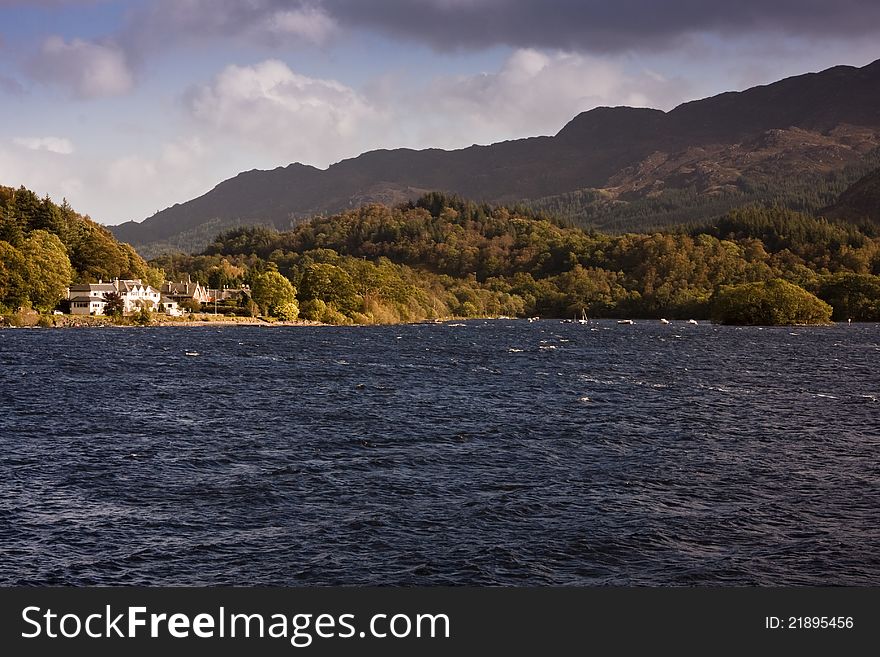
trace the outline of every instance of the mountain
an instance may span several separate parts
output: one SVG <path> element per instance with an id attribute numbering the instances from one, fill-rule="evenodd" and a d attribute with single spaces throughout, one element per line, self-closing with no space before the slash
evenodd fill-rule
<path id="1" fill-rule="evenodd" d="M 880 224 L 880 168 L 864 176 L 844 192 L 836 203 L 825 210 L 823 214 L 830 218 L 858 222 L 868 221 Z"/>
<path id="2" fill-rule="evenodd" d="M 430 189 L 452 192 L 477 200 L 501 203 L 521 202 L 560 214 L 577 224 L 611 227 L 644 227 L 652 222 L 688 221 L 761 198 L 780 200 L 794 206 L 822 208 L 871 165 L 880 166 L 880 60 L 862 68 L 840 66 L 766 85 L 683 104 L 670 112 L 624 107 L 601 107 L 578 115 L 553 137 L 536 137 L 450 151 L 397 149 L 372 151 L 322 170 L 299 164 L 268 171 L 248 171 L 222 183 L 203 196 L 160 212 L 141 223 L 130 222 L 111 228 L 117 236 L 150 254 L 167 247 L 189 250 L 202 248 L 218 230 L 248 224 L 265 224 L 285 229 L 314 214 L 330 213 L 369 202 L 393 203 L 413 199 Z"/>

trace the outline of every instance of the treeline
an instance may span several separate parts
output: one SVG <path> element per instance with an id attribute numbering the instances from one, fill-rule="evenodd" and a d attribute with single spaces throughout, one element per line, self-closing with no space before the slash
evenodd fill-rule
<path id="1" fill-rule="evenodd" d="M 240 228 L 221 233 L 202 255 L 169 255 L 151 262 L 175 277 L 187 274 L 213 287 L 246 283 L 265 271 L 277 271 L 294 285 L 302 317 L 334 322 L 388 322 L 449 316 L 528 315 L 571 317 L 586 311 L 591 317 L 709 317 L 722 287 L 782 280 L 820 297 L 832 305 L 835 319 L 880 320 L 880 240 L 852 225 L 832 223 L 788 210 L 756 207 L 731 211 L 715 223 L 687 231 L 647 234 L 606 235 L 562 226 L 535 213 L 467 202 L 455 197 L 435 193 L 398 208 L 373 205 L 330 217 L 318 217 L 285 233 L 265 228 Z"/>
<path id="2" fill-rule="evenodd" d="M 0 186 L 0 314 L 12 312 L 22 307 L 31 307 L 44 313 L 54 309 L 71 283 L 122 278 L 140 278 L 157 287 L 164 279 L 163 273 L 148 266 L 130 245 L 120 243 L 104 228 L 73 210 L 65 200 L 60 206 L 47 198 L 41 198 L 23 187 L 16 189 Z"/>

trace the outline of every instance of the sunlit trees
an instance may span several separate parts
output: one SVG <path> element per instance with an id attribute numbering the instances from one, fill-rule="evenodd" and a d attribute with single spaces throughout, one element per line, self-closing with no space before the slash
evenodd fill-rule
<path id="1" fill-rule="evenodd" d="M 24 256 L 19 250 L 6 241 L 0 241 L 0 313 L 14 311 L 28 302 L 28 290 L 26 264 Z"/>
<path id="2" fill-rule="evenodd" d="M 70 266 L 74 269 L 74 279 L 80 282 L 87 282 L 100 279 L 107 280 L 114 278 L 139 278 L 156 287 L 161 284 L 163 277 L 162 272 L 151 270 L 130 245 L 119 243 L 107 229 L 76 213 L 65 200 L 59 206 L 47 198 L 41 198 L 26 188 L 14 189 L 0 186 L 0 240 L 7 242 L 17 249 L 23 249 L 26 241 L 35 233 L 41 232 L 55 236 L 63 246 Z"/>
<path id="3" fill-rule="evenodd" d="M 25 271 L 27 279 L 28 298 L 34 309 L 44 312 L 51 312 L 64 296 L 74 276 L 74 272 L 64 246 L 60 239 L 55 235 L 42 230 L 37 230 L 32 232 L 24 242 L 20 250 L 25 262 Z"/>
<path id="4" fill-rule="evenodd" d="M 278 316 L 280 311 L 287 315 L 294 314 L 293 310 L 297 305 L 296 290 L 287 278 L 276 271 L 268 271 L 255 276 L 251 283 L 251 293 L 253 301 L 257 304 L 263 313 L 272 316 Z"/>
<path id="5" fill-rule="evenodd" d="M 774 279 L 770 281 L 751 283 L 722 287 L 716 295 L 712 309 L 713 319 L 725 324 L 760 325 L 810 324 L 829 323 L 832 312 L 831 306 L 798 286 L 780 279 Z"/>

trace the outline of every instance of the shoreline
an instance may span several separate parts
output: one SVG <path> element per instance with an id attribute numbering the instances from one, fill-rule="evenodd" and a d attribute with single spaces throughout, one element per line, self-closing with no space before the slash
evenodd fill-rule
<path id="1" fill-rule="evenodd" d="M 255 318 L 235 318 L 225 317 L 221 319 L 206 318 L 173 320 L 165 319 L 142 324 L 132 322 L 116 323 L 104 317 L 90 316 L 29 316 L 23 324 L 6 323 L 0 317 L 0 329 L 77 329 L 124 328 L 201 327 L 258 326 L 266 327 L 319 326 L 327 325 L 309 320 L 285 321 L 271 321 Z M 46 323 L 45 317 L 52 321 L 50 325 Z"/>
<path id="2" fill-rule="evenodd" d="M 478 321 L 528 321 L 528 318 L 503 317 L 484 317 L 431 319 L 391 324 L 330 324 L 308 320 L 282 321 L 271 321 L 259 318 L 233 317 L 226 317 L 214 319 L 215 315 L 208 315 L 195 319 L 183 319 L 179 320 L 164 318 L 158 321 L 154 320 L 146 324 L 109 322 L 107 318 L 95 316 L 44 316 L 28 316 L 26 322 L 18 325 L 4 322 L 5 317 L 0 317 L 0 330 L 23 329 L 103 329 L 121 328 L 125 329 L 154 328 L 243 327 L 348 327 L 434 325 L 442 325 L 451 322 Z M 770 328 L 817 328 L 844 325 L 848 322 L 831 322 L 826 324 L 745 325 L 729 325 L 727 326 Z M 650 324 L 659 323 L 658 319 L 635 319 L 635 324 Z M 698 320 L 700 325 L 725 326 L 706 319 Z M 618 322 L 617 318 L 601 318 L 590 322 Z M 541 322 L 564 322 L 563 318 L 546 318 Z M 672 324 L 686 324 L 688 320 L 672 320 Z M 852 322 L 849 324 L 872 324 L 876 322 Z M 52 319 L 52 324 L 48 325 L 44 322 L 46 317 Z"/>

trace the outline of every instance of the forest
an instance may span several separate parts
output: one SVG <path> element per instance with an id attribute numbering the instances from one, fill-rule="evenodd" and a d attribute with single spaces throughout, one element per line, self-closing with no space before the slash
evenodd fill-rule
<path id="1" fill-rule="evenodd" d="M 730 304 L 744 294 L 767 294 L 778 300 L 792 291 L 777 284 L 755 288 L 754 283 L 785 282 L 803 292 L 811 303 L 788 303 L 791 312 L 769 315 L 774 323 L 820 322 L 828 320 L 880 321 L 880 242 L 875 227 L 832 222 L 781 208 L 754 206 L 732 210 L 713 223 L 648 234 L 609 235 L 565 226 L 539 212 L 474 203 L 449 195 L 433 193 L 399 207 L 371 205 L 329 217 L 317 217 L 285 233 L 263 227 L 242 227 L 221 233 L 201 255 L 165 255 L 149 263 L 175 279 L 187 274 L 212 287 L 245 285 L 270 272 L 280 274 L 293 288 L 300 317 L 331 323 L 384 323 L 446 317 L 508 316 L 580 317 L 582 310 L 593 318 L 715 318 L 719 321 L 737 321 Z M 269 311 L 267 301 L 258 310 Z"/>
<path id="2" fill-rule="evenodd" d="M 65 200 L 60 206 L 47 197 L 41 198 L 24 187 L 17 189 L 0 186 L 0 314 L 6 314 L 21 307 L 29 307 L 44 313 L 54 310 L 70 284 L 75 282 L 108 281 L 114 278 L 140 278 L 158 287 L 164 279 L 164 274 L 148 266 L 130 245 L 119 243 L 107 229 L 74 211 Z"/>
<path id="3" fill-rule="evenodd" d="M 60 206 L 27 190 L 0 187 L 0 315 L 28 306 L 42 313 L 52 313 L 70 283 L 137 277 L 157 287 L 167 278 L 178 281 L 188 276 L 211 288 L 243 287 L 252 291 L 240 304 L 223 304 L 222 312 L 344 324 L 390 323 L 452 317 L 519 316 L 617 318 L 709 318 L 732 323 L 815 323 L 833 320 L 880 321 L 880 239 L 875 226 L 836 223 L 785 209 L 756 206 L 731 210 L 715 222 L 652 233 L 604 234 L 563 225 L 538 210 L 489 206 L 434 192 L 401 206 L 370 205 L 332 216 L 317 217 L 284 233 L 266 227 L 243 227 L 221 232 L 201 255 L 169 254 L 146 263 L 129 245 L 118 243 L 107 230 L 71 209 L 65 201 Z"/>

